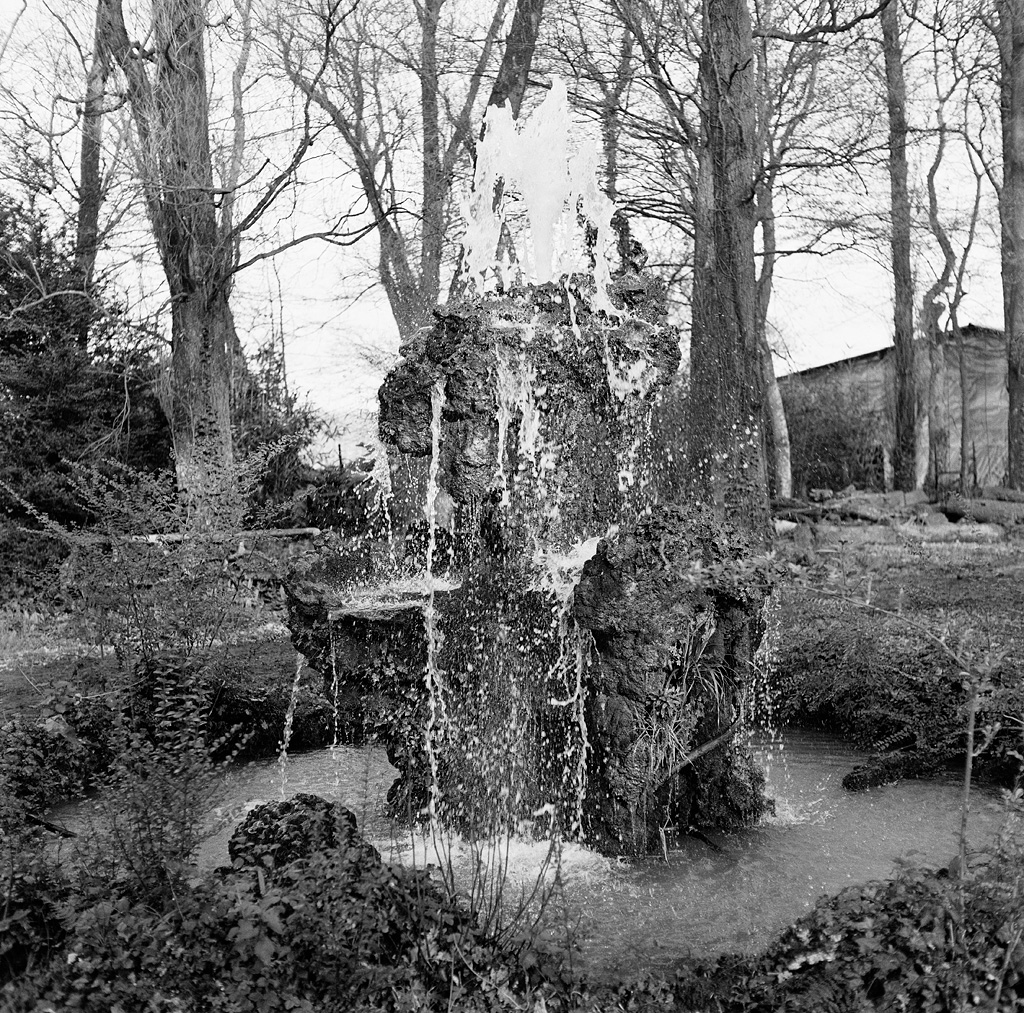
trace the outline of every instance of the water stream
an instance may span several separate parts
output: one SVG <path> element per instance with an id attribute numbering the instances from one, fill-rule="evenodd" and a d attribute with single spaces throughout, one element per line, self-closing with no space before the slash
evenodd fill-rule
<path id="1" fill-rule="evenodd" d="M 662 857 L 619 863 L 577 846 L 566 846 L 561 859 L 565 902 L 579 914 L 584 957 L 591 966 L 607 972 L 663 965 L 684 954 L 705 955 L 763 947 L 777 931 L 809 909 L 818 895 L 837 892 L 848 885 L 891 875 L 901 860 L 943 865 L 956 854 L 960 787 L 957 772 L 887 786 L 864 793 L 847 793 L 840 779 L 863 756 L 832 735 L 791 730 L 781 739 L 755 738 L 754 748 L 768 771 L 769 792 L 776 798 L 776 817 L 740 833 L 710 835 L 721 851 L 695 838 L 683 838 Z M 233 822 L 203 844 L 198 863 L 207 869 L 227 862 L 227 840 L 239 815 L 260 802 L 308 791 L 342 803 L 356 813 L 364 833 L 389 860 L 423 862 L 430 842 L 410 840 L 409 832 L 381 816 L 383 797 L 395 773 L 379 749 L 339 747 L 289 756 L 284 781 L 276 758 L 226 769 L 221 814 L 233 813 Z M 546 841 L 515 840 L 491 846 L 490 855 L 499 855 L 513 881 L 529 885 L 549 851 Z M 979 788 L 972 797 L 972 842 L 978 843 L 997 829 L 1000 821 L 998 793 Z M 86 802 L 58 807 L 49 818 L 81 831 L 91 809 Z M 475 866 L 479 853 L 461 842 L 447 842 L 440 850 L 451 854 L 455 865 Z"/>

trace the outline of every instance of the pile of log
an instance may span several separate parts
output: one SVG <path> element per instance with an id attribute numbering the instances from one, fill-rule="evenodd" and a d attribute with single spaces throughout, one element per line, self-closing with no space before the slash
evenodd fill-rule
<path id="1" fill-rule="evenodd" d="M 995 525 L 1008 530 L 1019 528 L 1024 531 L 1024 492 L 1000 487 L 987 487 L 978 491 L 977 496 L 965 497 L 959 494 L 935 497 L 922 490 L 883 493 L 862 491 L 852 487 L 836 492 L 825 490 L 812 490 L 808 500 L 780 499 L 773 501 L 772 508 L 779 534 L 792 529 L 792 525 L 823 522 L 857 522 L 875 524 L 897 524 L 917 521 L 933 526 L 937 523 Z"/>

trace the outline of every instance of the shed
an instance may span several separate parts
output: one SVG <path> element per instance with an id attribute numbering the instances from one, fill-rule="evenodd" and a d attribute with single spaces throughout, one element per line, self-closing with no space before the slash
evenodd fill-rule
<path id="1" fill-rule="evenodd" d="M 919 396 L 918 484 L 947 489 L 959 483 L 961 448 L 961 379 L 965 388 L 968 441 L 968 472 L 974 487 L 1005 485 L 1008 455 L 1007 345 L 1002 331 L 970 324 L 962 328 L 960 342 L 947 332 L 932 349 L 924 341 L 917 341 L 915 363 Z M 789 420 L 799 417 L 801 430 L 794 441 L 794 481 L 799 484 L 798 469 L 808 470 L 809 481 L 829 484 L 820 476 L 834 474 L 832 484 L 840 483 L 839 471 L 858 484 L 886 487 L 891 484 L 890 458 L 894 442 L 894 347 L 889 347 L 780 377 L 779 384 Z M 831 472 L 814 469 L 814 461 L 798 461 L 802 438 L 825 435 L 832 431 L 839 458 L 859 455 L 860 460 L 833 461 Z M 830 427 L 824 426 L 829 409 L 842 416 Z M 822 417 L 808 416 L 808 404 Z M 844 431 L 853 434 L 848 441 L 842 438 Z M 965 370 L 961 378 L 961 352 Z"/>

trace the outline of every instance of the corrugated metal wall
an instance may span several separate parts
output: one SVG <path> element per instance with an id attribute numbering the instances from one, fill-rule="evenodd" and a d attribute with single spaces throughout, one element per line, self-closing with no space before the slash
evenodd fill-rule
<path id="1" fill-rule="evenodd" d="M 962 341 L 966 366 L 968 443 L 968 471 L 977 486 L 1003 485 L 1006 477 L 1008 409 L 1006 344 L 1002 332 L 969 325 L 963 329 Z M 929 445 L 927 484 L 951 487 L 959 482 L 961 425 L 960 356 L 956 343 L 948 335 L 935 351 L 937 359 L 931 364 L 924 345 L 919 343 L 916 363 L 922 409 L 928 405 L 930 377 L 934 375 L 928 424 L 922 426 L 919 452 Z M 788 387 L 797 384 L 824 391 L 834 384 L 848 391 L 854 390 L 869 403 L 867 407 L 879 411 L 883 421 L 878 434 L 879 445 L 890 454 L 894 441 L 893 416 L 894 392 L 892 348 L 780 378 L 780 387 L 784 396 Z M 925 474 L 922 460 L 921 477 Z"/>

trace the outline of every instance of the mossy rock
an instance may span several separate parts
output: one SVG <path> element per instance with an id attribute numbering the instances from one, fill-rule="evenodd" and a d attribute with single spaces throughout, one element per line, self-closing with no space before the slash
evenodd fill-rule
<path id="1" fill-rule="evenodd" d="M 360 861 L 380 866 L 381 860 L 377 850 L 364 842 L 359 833 L 356 817 L 346 807 L 309 793 L 298 793 L 292 799 L 264 803 L 251 811 L 229 839 L 228 851 L 235 868 L 258 868 L 273 871 L 314 854 L 340 849 L 353 850 L 359 853 Z"/>

